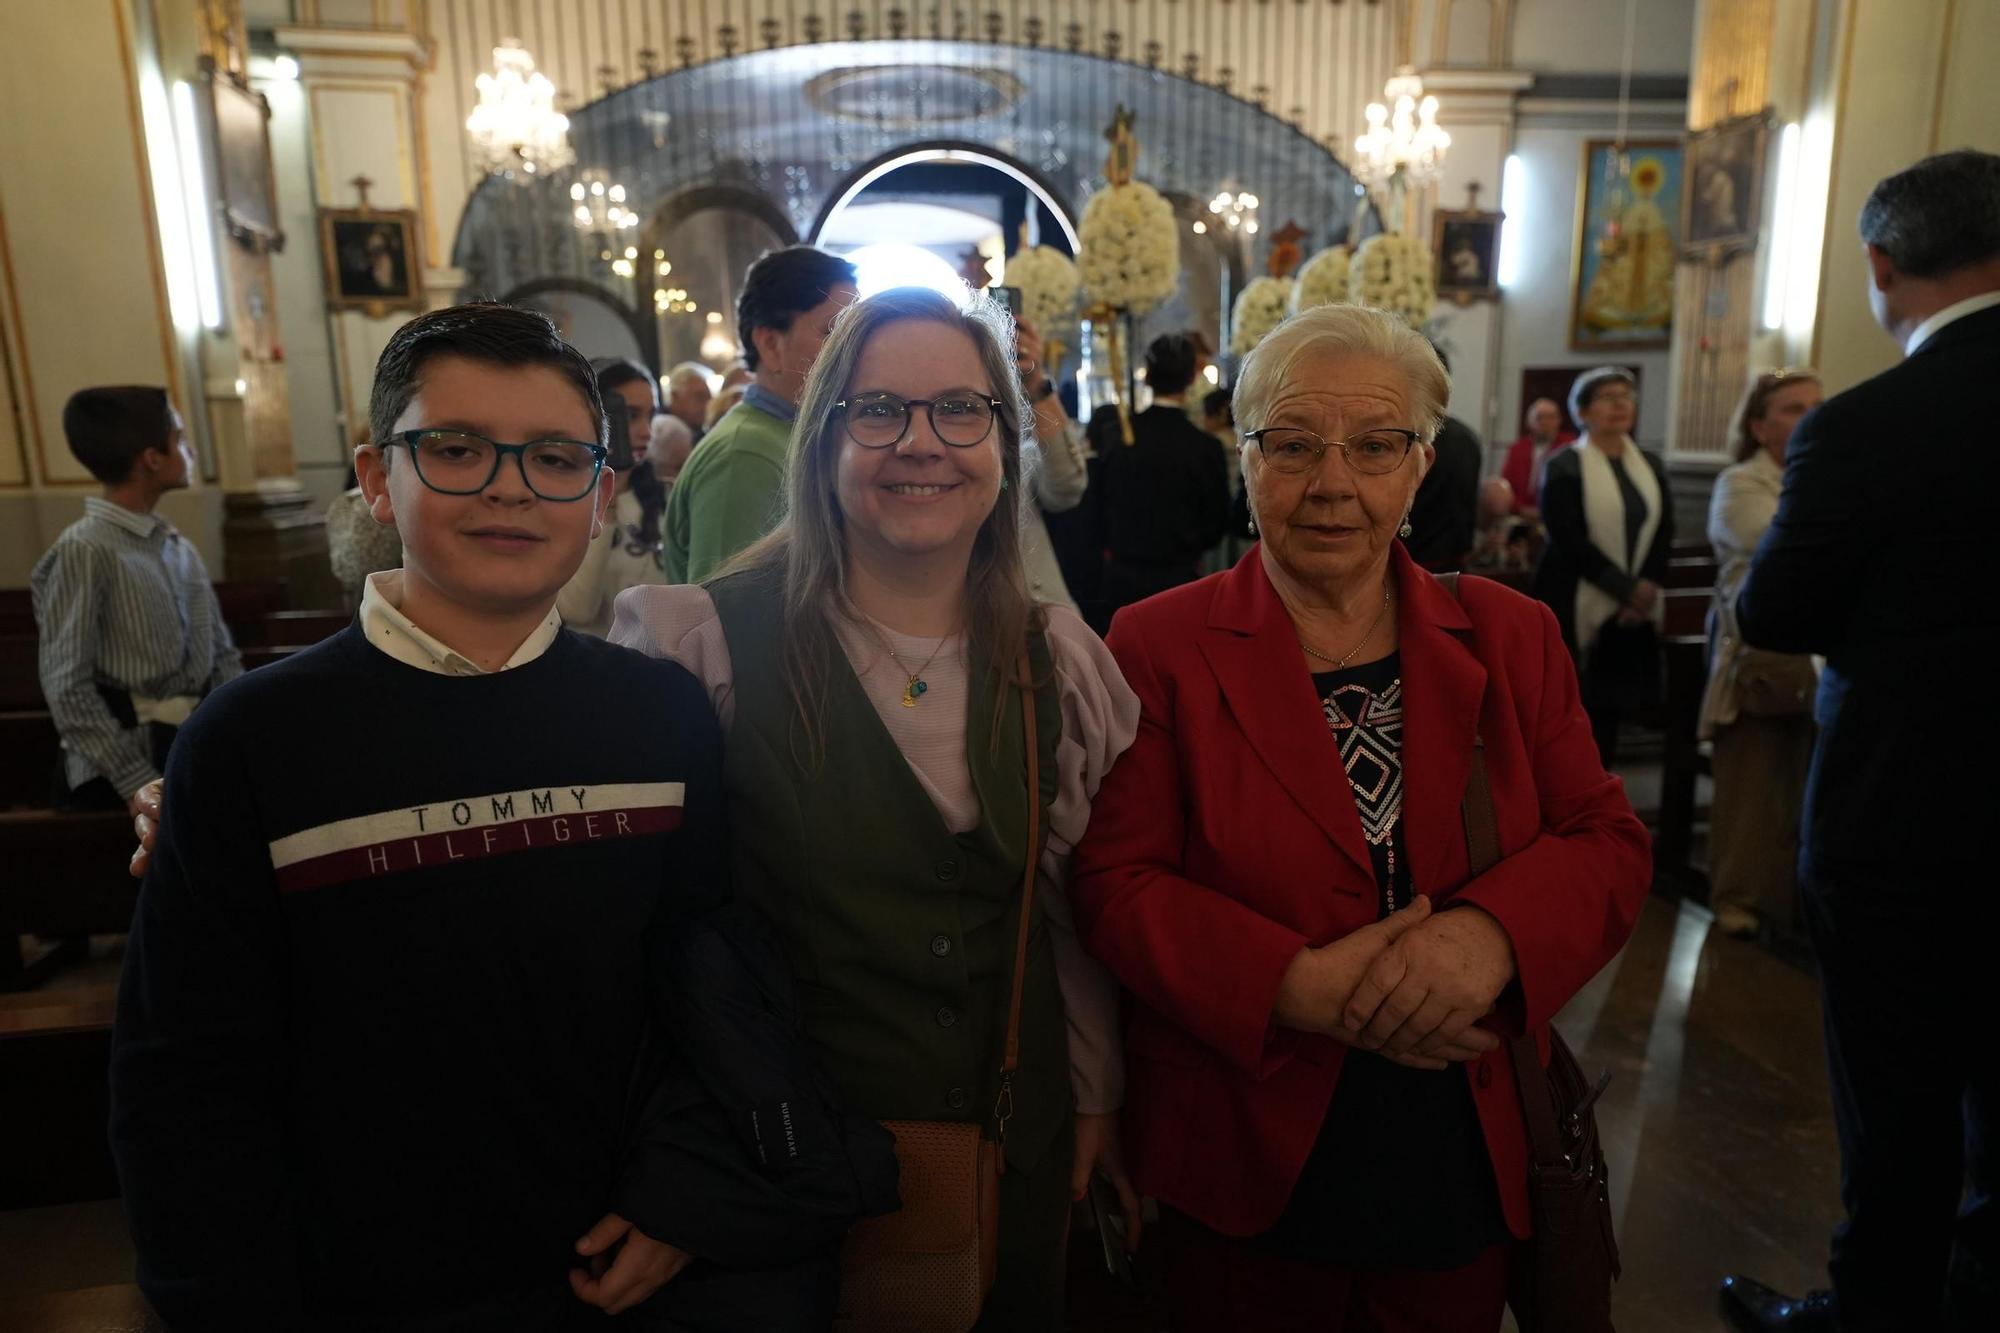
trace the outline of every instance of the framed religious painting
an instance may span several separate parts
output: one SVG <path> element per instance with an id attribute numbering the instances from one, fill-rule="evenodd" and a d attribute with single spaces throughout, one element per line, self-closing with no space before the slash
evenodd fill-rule
<path id="1" fill-rule="evenodd" d="M 1592 138 L 1584 143 L 1579 173 L 1576 235 L 1572 266 L 1570 347 L 1578 351 L 1661 349 L 1670 344 L 1683 186 L 1683 147 L 1678 140 L 1625 141 Z"/>
<path id="2" fill-rule="evenodd" d="M 377 318 L 393 309 L 423 310 L 416 253 L 416 213 L 411 210 L 382 210 L 366 207 L 345 209 L 319 209 L 320 240 L 323 257 L 327 305 L 330 310 L 358 310 Z"/>
<path id="3" fill-rule="evenodd" d="M 1682 225 L 1682 253 L 1687 258 L 1718 259 L 1734 252 L 1754 250 L 1758 231 L 1770 119 L 1769 109 L 1719 123 L 1688 138 L 1686 171 L 1688 186 L 1684 193 Z"/>
<path id="4" fill-rule="evenodd" d="M 209 92 L 208 108 L 221 217 L 232 238 L 252 251 L 273 252 L 283 249 L 285 235 L 279 223 L 274 189 L 269 133 L 270 108 L 266 98 L 234 75 L 217 69 L 211 60 L 203 58 L 201 71 Z"/>
<path id="5" fill-rule="evenodd" d="M 1463 307 L 1475 301 L 1498 301 L 1497 265 L 1502 213 L 1467 209 L 1459 211 L 1437 210 L 1433 215 L 1433 242 L 1436 266 L 1436 293 L 1440 298 L 1451 299 Z"/>

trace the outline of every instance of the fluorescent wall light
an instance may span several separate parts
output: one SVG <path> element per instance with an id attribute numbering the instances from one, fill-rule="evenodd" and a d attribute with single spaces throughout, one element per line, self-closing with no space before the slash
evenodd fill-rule
<path id="1" fill-rule="evenodd" d="M 1801 130 L 1793 217 L 1797 226 L 1790 250 L 1783 324 L 1789 336 L 1802 341 L 1810 336 L 1816 319 L 1832 152 L 1832 126 L 1824 112 L 1808 117 Z"/>
<path id="2" fill-rule="evenodd" d="M 204 161 L 191 86 L 185 82 L 176 82 L 172 89 L 173 114 L 177 134 L 182 193 L 188 224 L 187 240 L 192 254 L 195 287 L 202 323 L 211 330 L 220 330 L 225 324 L 212 221 L 212 206 L 205 178 Z"/>
<path id="3" fill-rule="evenodd" d="M 1504 163 L 1501 193 L 1501 208 L 1503 213 L 1497 270 L 1497 283 L 1504 288 L 1514 286 L 1518 280 L 1527 194 L 1525 166 L 1520 154 L 1509 154 Z"/>
<path id="4" fill-rule="evenodd" d="M 172 319 L 180 330 L 191 332 L 200 327 L 202 317 L 187 229 L 188 216 L 175 144 L 173 120 L 166 89 L 156 69 L 142 68 L 140 75 L 141 114 L 161 250 L 160 260 L 164 271 Z"/>
<path id="5" fill-rule="evenodd" d="M 1781 131 L 1778 167 L 1774 195 L 1775 204 L 1766 272 L 1766 279 L 1761 326 L 1767 331 L 1783 327 L 1792 265 L 1793 229 L 1797 215 L 1798 161 L 1801 133 L 1798 123 L 1787 123 Z"/>

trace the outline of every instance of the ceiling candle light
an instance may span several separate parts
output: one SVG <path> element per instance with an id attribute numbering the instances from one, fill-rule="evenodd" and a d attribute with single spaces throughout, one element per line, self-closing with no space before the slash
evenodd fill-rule
<path id="1" fill-rule="evenodd" d="M 575 159 L 567 138 L 568 118 L 555 108 L 555 86 L 535 68 L 534 60 L 515 38 L 507 38 L 493 50 L 493 70 L 475 78 L 479 101 L 465 123 L 471 143 L 489 171 L 504 174 L 517 167 L 529 176 L 566 166 Z"/>
<path id="2" fill-rule="evenodd" d="M 1355 174 L 1367 185 L 1394 191 L 1425 186 L 1438 179 L 1451 141 L 1448 133 L 1437 123 L 1438 99 L 1424 93 L 1422 82 L 1411 67 L 1405 66 L 1384 84 L 1384 102 L 1369 103 L 1365 111 L 1368 129 L 1355 140 Z"/>

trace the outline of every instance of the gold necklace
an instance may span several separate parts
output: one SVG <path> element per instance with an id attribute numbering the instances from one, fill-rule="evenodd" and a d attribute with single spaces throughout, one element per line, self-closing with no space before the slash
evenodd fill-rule
<path id="1" fill-rule="evenodd" d="M 901 658 L 871 618 L 868 622 L 871 630 L 899 670 L 905 673 L 907 678 L 900 700 L 902 707 L 915 709 L 921 696 L 928 692 L 928 683 L 921 677 L 935 661 L 944 647 L 954 636 L 948 635 L 941 639 L 930 655 L 916 671 L 911 672 Z"/>
<path id="2" fill-rule="evenodd" d="M 1298 639 L 1301 646 L 1308 655 L 1323 661 L 1333 663 L 1333 671 L 1345 670 L 1348 662 L 1369 642 L 1389 608 L 1390 593 L 1385 585 L 1383 604 L 1361 640 L 1344 656 L 1337 659 L 1316 649 L 1299 634 Z"/>

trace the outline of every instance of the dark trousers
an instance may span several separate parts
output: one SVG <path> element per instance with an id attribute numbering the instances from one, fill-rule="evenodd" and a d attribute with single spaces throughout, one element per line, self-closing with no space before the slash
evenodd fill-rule
<path id="1" fill-rule="evenodd" d="M 1465 1267 L 1443 1271 L 1350 1268 L 1318 1265 L 1277 1257 L 1249 1242 L 1222 1236 L 1183 1214 L 1164 1207 L 1154 1241 L 1163 1247 L 1173 1333 L 1492 1333 L 1500 1328 L 1512 1263 L 1512 1244 L 1495 1245 Z"/>
<path id="2" fill-rule="evenodd" d="M 1989 892 L 1969 883 L 1927 885 L 1839 882 L 1815 875 L 1802 893 L 1807 923 L 1820 963 L 1829 1069 L 1842 1161 L 1842 1196 L 1847 1218 L 1834 1232 L 1830 1266 L 1842 1330 L 2000 1329 L 2000 1204 L 1996 1204 L 1995 1134 L 2000 1131 L 2000 1040 L 1995 1037 L 1991 953 L 1996 915 Z"/>

